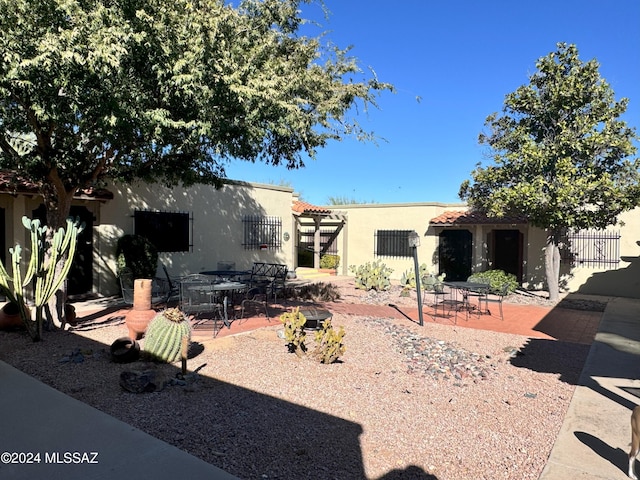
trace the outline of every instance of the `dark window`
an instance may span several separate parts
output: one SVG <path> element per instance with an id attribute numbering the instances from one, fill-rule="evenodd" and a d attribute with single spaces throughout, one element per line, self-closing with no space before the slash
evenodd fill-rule
<path id="1" fill-rule="evenodd" d="M 255 216 L 246 216 L 243 218 L 244 230 L 244 238 L 243 245 L 245 249 L 281 249 L 281 239 L 282 223 L 281 218 L 270 216 Z"/>
<path id="2" fill-rule="evenodd" d="M 153 244 L 159 252 L 186 252 L 190 251 L 190 218 L 188 213 L 166 212 L 136 211 L 134 214 L 134 230 L 135 234 L 143 236 L 153 243 Z"/>
<path id="3" fill-rule="evenodd" d="M 571 230 L 566 233 L 566 242 L 563 249 L 561 249 L 562 259 L 576 266 L 596 268 L 603 268 L 617 266 L 620 260 L 620 234 L 618 231 L 602 230 Z"/>
<path id="4" fill-rule="evenodd" d="M 409 235 L 414 232 L 411 230 L 377 230 L 375 233 L 375 255 L 378 256 L 403 257 L 412 257 L 412 251 L 409 242 Z"/>

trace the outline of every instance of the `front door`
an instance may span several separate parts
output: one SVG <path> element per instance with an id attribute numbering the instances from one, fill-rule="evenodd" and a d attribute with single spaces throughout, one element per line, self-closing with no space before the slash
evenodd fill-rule
<path id="1" fill-rule="evenodd" d="M 515 275 L 520 284 L 522 281 L 523 234 L 518 230 L 493 230 L 493 268 Z"/>
<path id="2" fill-rule="evenodd" d="M 471 275 L 472 267 L 472 251 L 473 247 L 472 240 L 472 233 L 467 230 L 444 230 L 439 237 L 439 246 L 438 250 L 439 266 L 440 273 L 446 273 L 445 280 L 452 281 L 464 281 Z"/>

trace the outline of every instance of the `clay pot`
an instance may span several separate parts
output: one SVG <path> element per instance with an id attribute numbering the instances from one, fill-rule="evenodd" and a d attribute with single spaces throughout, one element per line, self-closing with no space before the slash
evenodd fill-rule
<path id="1" fill-rule="evenodd" d="M 13 329 L 24 327 L 24 325 L 20 316 L 18 306 L 12 302 L 7 302 L 0 310 L 0 329 L 4 330 Z"/>
<path id="2" fill-rule="evenodd" d="M 115 363 L 129 363 L 138 360 L 140 353 L 140 345 L 135 341 L 125 336 L 114 341 L 110 348 L 112 359 Z"/>
<path id="3" fill-rule="evenodd" d="M 139 340 L 144 334 L 150 322 L 157 313 L 153 310 L 137 310 L 133 309 L 128 312 L 125 317 L 125 322 L 129 332 L 129 337 L 133 340 Z"/>
<path id="4" fill-rule="evenodd" d="M 139 340 L 145 333 L 149 323 L 157 313 L 151 309 L 151 292 L 152 280 L 148 279 L 136 279 L 134 282 L 134 300 L 133 309 L 129 311 L 125 317 L 125 322 L 129 331 L 129 337 L 133 340 Z"/>

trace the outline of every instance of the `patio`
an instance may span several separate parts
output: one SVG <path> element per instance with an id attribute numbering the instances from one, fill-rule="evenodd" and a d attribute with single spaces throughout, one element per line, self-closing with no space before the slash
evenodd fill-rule
<path id="1" fill-rule="evenodd" d="M 432 323 L 519 335 L 529 337 L 556 340 L 591 345 L 603 312 L 571 308 L 564 308 L 562 303 L 556 307 L 530 304 L 517 304 L 505 302 L 503 306 L 504 310 L 504 321 L 497 315 L 469 315 L 468 321 L 463 312 L 453 312 L 443 316 L 440 309 L 436 315 L 432 306 L 423 305 L 423 315 L 425 328 Z M 195 339 L 218 338 L 234 335 L 266 327 L 280 326 L 279 316 L 291 308 L 310 304 L 289 299 L 279 304 L 269 303 L 269 318 L 266 318 L 261 308 L 247 309 L 246 318 L 239 318 L 230 322 L 230 328 L 225 327 L 218 319 L 201 316 L 199 320 L 193 322 L 193 335 Z M 373 304 L 369 298 L 359 301 L 357 296 L 343 295 L 340 300 L 333 302 L 317 302 L 313 305 L 329 310 L 334 314 L 393 319 L 402 322 L 417 323 L 419 318 L 417 306 L 406 300 L 395 302 L 393 297 L 389 298 L 390 302 L 382 304 Z M 78 318 L 78 328 L 84 328 L 89 324 L 99 324 L 124 319 L 128 309 L 118 309 L 114 307 L 107 309 L 96 308 L 90 304 L 77 304 Z M 331 277 L 325 281 L 335 284 L 342 291 L 354 288 L 350 277 Z M 306 282 L 297 282 L 298 287 Z"/>

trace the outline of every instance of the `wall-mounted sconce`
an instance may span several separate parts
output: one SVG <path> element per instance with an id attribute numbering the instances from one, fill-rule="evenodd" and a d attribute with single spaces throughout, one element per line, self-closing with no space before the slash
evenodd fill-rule
<path id="1" fill-rule="evenodd" d="M 287 240 L 288 242 L 290 238 L 290 234 L 288 232 L 284 232 L 283 235 L 283 239 L 286 243 Z"/>

